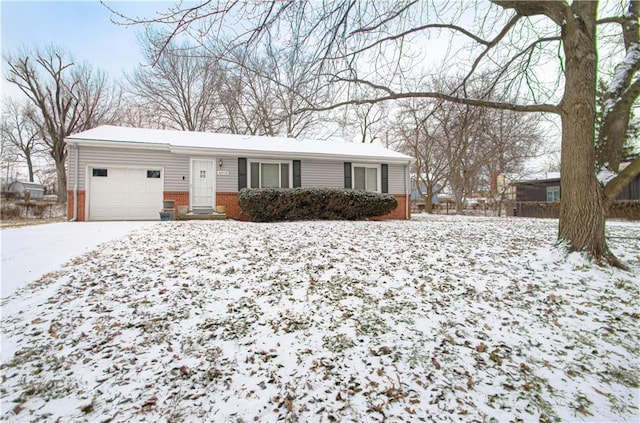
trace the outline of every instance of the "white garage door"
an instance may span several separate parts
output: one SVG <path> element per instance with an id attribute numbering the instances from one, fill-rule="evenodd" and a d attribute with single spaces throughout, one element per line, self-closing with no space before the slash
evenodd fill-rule
<path id="1" fill-rule="evenodd" d="M 159 220 L 159 214 L 163 204 L 163 171 L 158 168 L 146 168 L 142 169 L 126 168 L 95 167 L 89 169 L 89 220 Z"/>

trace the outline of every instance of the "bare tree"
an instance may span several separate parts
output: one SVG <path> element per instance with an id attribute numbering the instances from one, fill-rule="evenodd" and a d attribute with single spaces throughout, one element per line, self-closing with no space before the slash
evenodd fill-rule
<path id="1" fill-rule="evenodd" d="M 234 133 L 275 136 L 282 135 L 297 137 L 311 132 L 318 123 L 317 113 L 310 110 L 302 111 L 305 106 L 319 99 L 321 92 L 318 88 L 318 77 L 308 70 L 312 59 L 307 53 L 303 44 L 298 37 L 292 37 L 285 47 L 279 42 L 270 42 L 258 49 L 245 45 L 237 45 L 219 34 L 215 37 L 200 37 L 188 42 L 182 37 L 179 42 L 171 36 L 163 38 L 163 33 L 148 28 L 146 38 L 143 42 L 147 63 L 128 78 L 128 87 L 139 105 L 151 110 L 155 110 L 171 125 L 180 129 L 201 131 L 209 129 Z M 296 27 L 292 26 L 289 31 L 296 31 Z"/>
<path id="2" fill-rule="evenodd" d="M 562 123 L 561 203 L 558 236 L 572 251 L 583 251 L 596 258 L 619 264 L 607 247 L 604 232 L 606 212 L 617 195 L 640 171 L 640 158 L 634 161 L 604 186 L 595 175 L 603 167 L 617 173 L 623 144 L 627 136 L 630 113 L 640 94 L 640 81 L 637 77 L 640 61 L 638 21 L 640 1 L 628 0 L 624 9 L 606 8 L 611 4 L 594 1 L 537 1 L 493 0 L 490 5 L 477 4 L 478 19 L 465 13 L 468 4 L 460 4 L 461 12 L 451 12 L 455 4 L 413 2 L 287 2 L 271 1 L 259 3 L 219 0 L 183 8 L 178 5 L 152 21 L 172 28 L 168 39 L 198 29 L 197 37 L 212 36 L 224 31 L 231 20 L 248 19 L 234 40 L 236 44 L 257 45 L 283 22 L 296 22 L 302 29 L 293 34 L 303 39 L 316 59 L 310 71 L 331 81 L 374 88 L 377 93 L 367 98 L 350 98 L 330 104 L 309 104 L 312 110 L 327 110 L 350 104 L 369 104 L 411 98 L 435 98 L 461 104 L 522 112 L 550 113 L 559 116 Z M 427 35 L 435 32 L 460 36 L 449 44 L 446 58 L 463 74 L 462 83 L 452 92 L 412 90 L 407 83 L 412 64 L 411 59 L 420 47 L 410 47 L 410 40 L 424 41 Z M 595 107 L 598 52 L 614 51 L 602 43 L 598 26 L 619 34 L 616 47 L 622 46 L 621 60 L 617 60 L 614 54 L 607 58 L 610 63 L 617 62 L 607 93 L 607 105 L 600 130 L 596 131 Z M 473 96 L 472 87 L 477 76 L 490 72 L 495 76 L 489 87 L 492 92 L 511 92 L 510 98 L 520 98 L 518 102 L 491 101 L 487 95 Z M 555 61 L 559 73 L 550 72 L 551 61 Z M 545 75 L 562 75 L 549 81 Z M 599 146 L 596 158 L 596 132 Z M 599 6 L 604 17 L 598 17 Z"/>
<path id="3" fill-rule="evenodd" d="M 247 109 L 244 97 L 243 74 L 237 75 L 227 72 L 223 78 L 221 90 L 220 94 L 221 104 L 224 114 L 218 125 L 217 130 L 223 131 L 235 134 L 250 134 L 255 135 L 259 129 L 255 125 L 255 121 L 251 112 Z"/>
<path id="4" fill-rule="evenodd" d="M 507 174 L 511 176 L 523 174 L 526 161 L 539 156 L 542 151 L 544 133 L 541 128 L 540 116 L 536 114 L 526 114 L 516 113 L 504 110 L 488 110 L 484 117 L 487 121 L 483 126 L 483 143 L 490 152 L 489 159 L 485 165 L 487 175 L 492 180 L 498 176 Z M 499 187 L 494 187 L 494 197 L 491 198 L 499 216 L 500 216 L 509 187 L 506 183 Z"/>
<path id="5" fill-rule="evenodd" d="M 123 96 L 123 101 L 116 119 L 117 124 L 124 126 L 139 128 L 160 129 L 166 129 L 172 127 L 157 111 L 151 107 L 137 103 L 131 96 Z"/>
<path id="6" fill-rule="evenodd" d="M 151 33 L 144 42 L 143 51 L 149 63 L 139 66 L 127 79 L 127 89 L 131 94 L 130 101 L 151 112 L 173 129 L 192 131 L 205 131 L 213 127 L 216 114 L 220 104 L 219 95 L 221 80 L 221 70 L 216 60 L 208 56 L 204 56 L 201 49 L 185 43 L 180 45 L 172 44 L 164 47 L 162 54 L 158 53 L 158 34 Z"/>
<path id="7" fill-rule="evenodd" d="M 401 108 L 392 134 L 399 142 L 396 147 L 415 158 L 413 179 L 417 190 L 425 205 L 425 211 L 429 213 L 433 212 L 433 196 L 438 193 L 445 187 L 450 166 L 450 160 L 445 148 L 446 141 L 442 128 L 435 124 L 435 120 L 431 119 L 434 105 L 425 100 L 407 100 L 400 103 Z"/>
<path id="8" fill-rule="evenodd" d="M 16 169 L 14 165 L 21 161 L 14 145 L 10 141 L 3 136 L 0 139 L 0 177 L 2 181 L 2 186 L 0 187 L 3 192 L 8 188 L 9 181 L 11 181 L 17 173 Z"/>
<path id="9" fill-rule="evenodd" d="M 65 164 L 66 154 L 65 137 L 73 133 L 91 128 L 99 124 L 112 122 L 118 109 L 120 98 L 119 94 L 108 85 L 106 75 L 85 64 L 75 64 L 73 60 L 58 48 L 52 46 L 45 49 L 24 50 L 9 54 L 4 58 L 7 64 L 7 80 L 15 85 L 22 91 L 37 110 L 37 121 L 40 126 L 40 134 L 56 166 L 58 203 L 66 203 L 66 173 Z"/>
<path id="10" fill-rule="evenodd" d="M 6 97 L 3 102 L 3 108 L 2 121 L 0 125 L 0 132 L 3 144 L 7 143 L 13 147 L 13 149 L 26 163 L 28 171 L 28 177 L 30 182 L 34 182 L 34 167 L 33 160 L 35 155 L 42 152 L 42 141 L 40 137 L 40 130 L 39 126 L 34 119 L 36 119 L 36 109 L 30 104 L 21 104 L 14 100 Z"/>
<path id="11" fill-rule="evenodd" d="M 311 102 L 319 98 L 321 93 L 317 88 L 317 82 L 313 75 L 308 73 L 307 58 L 304 52 L 294 46 L 287 50 L 277 48 L 268 44 L 264 50 L 256 52 L 240 46 L 230 52 L 219 39 L 207 45 L 207 50 L 223 64 L 224 72 L 221 93 L 221 101 L 226 119 L 222 119 L 221 129 L 233 132 L 272 136 L 283 135 L 296 138 L 313 132 L 319 122 L 319 113 L 309 110 L 301 110 Z"/>

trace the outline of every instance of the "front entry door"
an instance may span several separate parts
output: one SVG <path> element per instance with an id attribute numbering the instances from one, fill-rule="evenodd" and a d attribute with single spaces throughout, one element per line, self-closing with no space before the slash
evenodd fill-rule
<path id="1" fill-rule="evenodd" d="M 215 183 L 214 160 L 206 160 L 194 159 L 192 162 L 192 169 L 191 202 L 191 209 L 198 208 L 208 207 L 215 208 Z"/>

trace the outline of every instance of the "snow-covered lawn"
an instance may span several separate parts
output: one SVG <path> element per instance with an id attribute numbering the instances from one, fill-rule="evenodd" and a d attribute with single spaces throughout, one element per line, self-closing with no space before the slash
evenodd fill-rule
<path id="1" fill-rule="evenodd" d="M 557 221 L 449 216 L 421 216 L 409 222 L 307 222 L 264 224 L 233 222 L 162 222 L 109 242 L 2 301 L 2 418 L 7 420 L 116 421 L 297 421 L 476 421 L 639 421 L 640 362 L 639 328 L 640 223 L 610 222 L 607 231 L 613 251 L 632 268 L 630 272 L 598 267 L 575 253 L 566 258 L 554 245 Z"/>
<path id="2" fill-rule="evenodd" d="M 31 225 L 25 226 L 23 221 L 15 223 L 16 227 L 7 227 L 13 223 L 7 222 L 0 233 L 1 247 L 1 272 L 2 280 L 0 294 L 0 298 L 6 298 L 19 288 L 47 273 L 58 268 L 71 259 L 88 251 L 92 251 L 98 245 L 106 241 L 120 237 L 133 230 L 154 224 L 154 222 L 62 222 Z"/>

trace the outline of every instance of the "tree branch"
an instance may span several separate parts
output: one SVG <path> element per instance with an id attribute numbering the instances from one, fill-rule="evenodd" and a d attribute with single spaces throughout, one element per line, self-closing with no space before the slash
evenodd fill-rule
<path id="1" fill-rule="evenodd" d="M 519 14 L 523 16 L 546 16 L 552 20 L 558 25 L 561 26 L 565 18 L 572 13 L 568 4 L 562 0 L 545 1 L 529 0 L 525 1 L 517 0 L 491 0 L 491 2 L 506 9 L 514 9 Z"/>
<path id="2" fill-rule="evenodd" d="M 369 32 L 377 30 L 382 26 L 387 23 L 392 21 L 398 17 L 404 12 L 409 9 L 417 3 L 418 3 L 418 0 L 414 0 L 400 8 L 400 9 L 392 13 L 388 16 L 381 20 L 376 24 L 372 26 L 360 28 L 351 32 L 349 36 L 355 35 L 359 33 Z"/>
<path id="3" fill-rule="evenodd" d="M 438 99 L 454 103 L 471 106 L 484 107 L 503 110 L 509 110 L 517 112 L 536 112 L 560 114 L 561 112 L 558 106 L 549 104 L 523 105 L 460 97 L 445 94 L 437 92 L 416 92 L 396 93 L 392 92 L 388 95 L 374 98 L 357 100 L 349 100 L 322 107 L 311 107 L 300 109 L 295 113 L 301 113 L 307 111 L 328 111 L 348 105 L 375 104 L 393 100 L 425 98 Z M 354 83 L 366 84 L 368 81 L 356 80 L 347 80 Z M 368 85 L 373 86 L 370 82 Z"/>
<path id="4" fill-rule="evenodd" d="M 373 43 L 354 51 L 335 57 L 337 59 L 342 59 L 355 56 L 377 46 L 389 41 L 393 41 L 405 37 L 410 34 L 429 29 L 450 29 L 461 33 L 465 35 L 480 44 L 487 45 L 491 42 L 482 39 L 469 31 L 459 26 L 451 24 L 427 24 L 421 26 L 415 27 L 397 34 L 378 39 Z"/>
<path id="5" fill-rule="evenodd" d="M 621 172 L 607 183 L 604 189 L 605 198 L 607 202 L 607 205 L 611 205 L 617 196 L 636 176 L 640 174 L 640 157 L 635 159 Z"/>

